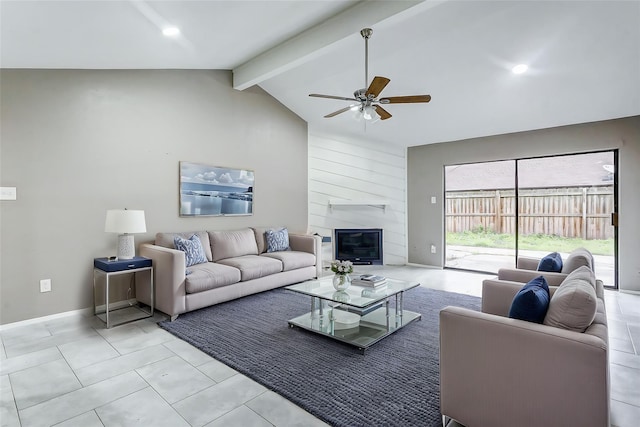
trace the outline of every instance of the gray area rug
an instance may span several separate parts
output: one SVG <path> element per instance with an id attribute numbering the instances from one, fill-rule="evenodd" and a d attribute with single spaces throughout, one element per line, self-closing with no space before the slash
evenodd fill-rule
<path id="1" fill-rule="evenodd" d="M 282 289 L 269 291 L 181 315 L 175 322 L 160 322 L 161 327 L 296 404 L 332 426 L 441 426 L 439 406 L 439 310 L 448 305 L 460 306 L 480 310 L 480 298 L 471 296 L 429 289 L 420 287 L 408 292 L 405 298 L 405 308 L 422 314 L 422 320 L 411 324 L 372 346 L 363 355 L 356 348 L 298 328 L 290 329 L 286 320 L 308 312 L 310 305 L 310 298 Z"/>

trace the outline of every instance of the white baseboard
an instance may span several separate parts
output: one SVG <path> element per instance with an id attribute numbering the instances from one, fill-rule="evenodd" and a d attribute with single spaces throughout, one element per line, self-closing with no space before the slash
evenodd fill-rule
<path id="1" fill-rule="evenodd" d="M 619 289 L 618 290 L 619 292 L 624 293 L 636 295 L 640 295 L 640 291 L 631 290 Z"/>
<path id="2" fill-rule="evenodd" d="M 0 331 L 5 331 L 7 330 L 39 323 L 44 321 L 48 321 L 72 316 L 81 316 L 88 317 L 93 315 L 94 310 L 91 306 L 90 308 L 81 309 L 64 312 L 55 314 L 21 321 L 0 325 Z"/>
<path id="3" fill-rule="evenodd" d="M 428 265 L 421 264 L 415 263 L 407 263 L 406 265 L 408 266 L 425 268 L 430 269 L 444 270 L 442 269 L 444 268 L 440 266 Z"/>
<path id="4" fill-rule="evenodd" d="M 0 325 L 0 331 L 2 331 L 30 325 L 38 323 L 67 317 L 81 315 L 79 316 L 89 317 L 94 315 L 94 307 L 89 307 L 91 308 L 82 309 L 59 313 L 51 315 L 20 321 L 3 325 Z M 126 300 L 110 303 L 110 311 L 111 311 L 137 304 L 137 299 L 129 299 L 131 300 Z M 98 305 L 96 308 L 99 313 L 105 311 L 105 305 Z"/>

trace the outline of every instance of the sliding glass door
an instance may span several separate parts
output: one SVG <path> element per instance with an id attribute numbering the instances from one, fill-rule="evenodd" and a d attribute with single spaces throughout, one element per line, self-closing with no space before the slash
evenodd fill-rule
<path id="1" fill-rule="evenodd" d="M 503 267 L 515 267 L 516 240 L 515 160 L 501 161 L 448 166 L 445 167 L 445 193 L 446 209 L 445 213 L 446 223 L 445 267 L 488 272 L 494 272 Z"/>
<path id="2" fill-rule="evenodd" d="M 615 152 L 603 152 L 518 160 L 517 164 L 518 198 L 518 251 L 519 255 L 543 256 L 551 252 L 560 252 L 564 260 L 573 249 L 584 247 L 594 255 L 596 275 L 607 286 L 615 286 L 615 228 L 612 224 L 612 213 L 616 212 L 615 197 Z"/>
<path id="3" fill-rule="evenodd" d="M 596 274 L 607 286 L 616 287 L 616 228 L 612 224 L 616 207 L 616 151 L 445 166 L 445 216 L 446 220 L 445 267 L 494 273 L 501 267 L 515 267 L 517 256 L 543 256 L 551 252 L 560 252 L 565 260 L 572 250 L 581 247 L 587 248 L 594 255 Z"/>

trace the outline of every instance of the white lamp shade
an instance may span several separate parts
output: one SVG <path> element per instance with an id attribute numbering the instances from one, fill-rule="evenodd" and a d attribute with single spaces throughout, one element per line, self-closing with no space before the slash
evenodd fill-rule
<path id="1" fill-rule="evenodd" d="M 380 117 L 376 110 L 375 106 L 370 105 L 363 107 L 362 115 L 365 120 L 373 122 L 377 121 Z"/>
<path id="2" fill-rule="evenodd" d="M 129 233 L 142 233 L 146 232 L 146 227 L 144 211 L 142 210 L 131 210 L 124 209 L 120 210 L 108 210 L 107 212 L 105 224 L 105 232 L 110 232 L 122 234 Z"/>
<path id="3" fill-rule="evenodd" d="M 371 120 L 373 117 L 375 113 L 375 110 L 370 106 L 366 106 L 363 110 L 363 118 L 366 120 Z"/>

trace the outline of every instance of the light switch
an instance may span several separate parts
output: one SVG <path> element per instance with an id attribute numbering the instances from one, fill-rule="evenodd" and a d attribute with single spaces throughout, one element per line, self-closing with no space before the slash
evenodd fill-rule
<path id="1" fill-rule="evenodd" d="M 16 200 L 17 198 L 17 192 L 16 187 L 0 187 L 0 200 Z"/>
<path id="2" fill-rule="evenodd" d="M 431 196 L 431 204 L 436 204 L 436 196 Z"/>

